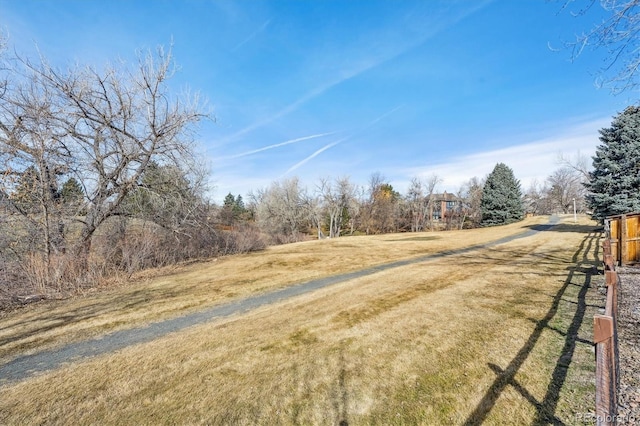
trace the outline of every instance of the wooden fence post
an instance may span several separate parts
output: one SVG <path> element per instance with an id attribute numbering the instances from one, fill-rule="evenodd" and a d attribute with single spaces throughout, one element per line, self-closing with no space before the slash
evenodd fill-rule
<path id="1" fill-rule="evenodd" d="M 615 390 L 615 368 L 613 368 L 613 344 L 614 326 L 613 317 L 606 315 L 594 315 L 594 342 L 596 346 L 596 423 L 599 425 L 610 425 L 615 424 L 615 418 L 613 415 L 617 407 L 614 406 L 616 399 L 614 396 Z"/>
<path id="2" fill-rule="evenodd" d="M 624 265 L 629 262 L 628 255 L 628 250 L 627 243 L 628 245 L 627 230 L 627 216 L 623 214 L 620 220 L 620 230 L 619 245 L 620 249 L 619 260 L 619 265 Z"/>
<path id="3" fill-rule="evenodd" d="M 609 271 L 614 269 L 615 265 L 615 261 L 612 255 L 612 245 L 610 240 L 606 239 L 602 244 L 603 252 L 603 262 L 605 271 Z"/>
<path id="4" fill-rule="evenodd" d="M 610 233 L 610 220 L 604 225 L 608 235 L 602 245 L 603 251 L 603 261 L 605 272 L 605 282 L 607 289 L 604 315 L 594 315 L 594 339 L 596 358 L 596 425 L 616 425 L 616 420 L 618 397 L 619 377 L 618 346 L 616 325 L 618 309 L 617 305 L 619 277 L 615 269 L 617 260 L 621 266 L 626 257 L 626 216 L 623 216 L 616 226 L 617 239 L 616 254 L 614 259 L 613 252 L 613 245 L 611 239 L 615 237 Z"/>

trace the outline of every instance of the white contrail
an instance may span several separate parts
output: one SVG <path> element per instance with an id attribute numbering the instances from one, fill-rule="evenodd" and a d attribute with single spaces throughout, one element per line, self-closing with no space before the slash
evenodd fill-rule
<path id="1" fill-rule="evenodd" d="M 252 40 L 254 38 L 260 33 L 265 30 L 272 20 L 270 19 L 263 23 L 261 27 L 260 27 L 245 39 L 234 47 L 231 51 L 235 51 L 237 50 L 245 44 Z"/>
<path id="2" fill-rule="evenodd" d="M 351 69 L 338 76 L 331 79 L 308 92 L 300 98 L 288 105 L 278 111 L 273 115 L 257 121 L 223 139 L 222 143 L 228 143 L 240 137 L 272 122 L 295 111 L 303 105 L 311 100 L 320 96 L 330 89 L 346 81 L 356 77 L 370 70 L 390 61 L 422 44 L 445 29 L 480 10 L 495 0 L 486 0 L 476 4 L 471 8 L 458 16 L 431 29 L 421 36 L 398 47 L 398 48 L 379 56 L 362 61 Z"/>
<path id="3" fill-rule="evenodd" d="M 389 116 L 404 106 L 404 104 L 401 104 L 383 114 L 379 117 L 373 120 L 365 126 L 362 130 L 365 130 L 373 126 L 385 118 Z"/>
<path id="4" fill-rule="evenodd" d="M 310 100 L 319 96 L 327 90 L 336 84 L 330 83 L 319 87 L 309 92 L 299 99 L 281 109 L 274 114 L 266 118 L 257 121 L 232 134 L 227 137 L 223 138 L 222 143 L 225 144 L 237 139 L 242 136 L 253 131 L 295 111 L 302 105 Z"/>
<path id="5" fill-rule="evenodd" d="M 302 137 L 271 145 L 256 149 L 233 155 L 229 156 L 222 157 L 222 159 L 231 159 L 238 158 L 254 154 L 260 152 L 275 148 L 292 144 L 303 141 L 317 138 L 330 135 L 337 133 L 338 132 L 327 132 L 329 133 L 324 133 Z"/>
<path id="6" fill-rule="evenodd" d="M 326 150 L 331 148 L 336 145 L 354 137 L 356 135 L 363 132 L 388 116 L 392 114 L 404 105 L 399 105 L 383 114 L 370 122 L 361 129 L 354 133 L 339 140 L 329 144 L 323 147 L 316 151 L 308 157 L 304 159 L 297 163 L 286 171 L 283 175 L 286 175 L 293 171 L 297 169 L 318 155 Z"/>
<path id="7" fill-rule="evenodd" d="M 349 138 L 344 138 L 337 141 L 331 143 L 319 149 L 309 156 L 294 165 L 287 170 L 283 175 L 286 175 L 302 166 L 303 165 L 321 153 L 337 145 L 342 142 Z"/>

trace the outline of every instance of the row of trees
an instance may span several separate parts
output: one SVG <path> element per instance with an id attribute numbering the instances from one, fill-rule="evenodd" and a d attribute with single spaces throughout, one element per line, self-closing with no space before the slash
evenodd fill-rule
<path id="1" fill-rule="evenodd" d="M 127 275 L 141 268 L 169 263 L 185 259 L 260 248 L 266 243 L 254 224 L 269 232 L 272 241 L 289 241 L 312 229 L 320 236 L 336 237 L 346 232 L 380 233 L 406 229 L 417 231 L 433 226 L 434 193 L 438 178 L 427 181 L 414 180 L 408 197 L 403 197 L 378 174 L 373 176 L 366 194 L 346 178 L 321 181 L 312 193 L 302 189 L 296 179 L 277 183 L 252 195 L 249 207 L 240 196 L 229 195 L 222 207 L 211 205 L 204 196 L 205 173 L 197 161 L 192 137 L 197 123 L 209 117 L 197 99 L 175 96 L 167 85 L 175 69 L 170 53 L 160 50 L 141 55 L 134 67 L 121 63 L 101 69 L 77 66 L 66 70 L 55 69 L 44 59 L 35 62 L 19 57 L 1 56 L 0 77 L 0 255 L 0 292 L 11 293 L 11 287 L 28 285 L 40 293 L 72 290 L 124 271 Z M 461 226 L 466 219 L 456 218 Z"/>
<path id="2" fill-rule="evenodd" d="M 296 177 L 272 183 L 270 187 L 251 193 L 248 208 L 251 213 L 248 217 L 254 218 L 263 230 L 283 241 L 298 239 L 301 234 L 307 234 L 311 230 L 319 237 L 336 237 L 357 232 L 368 234 L 404 231 L 419 231 L 434 227 L 434 215 L 439 208 L 439 194 L 434 193 L 439 179 L 435 176 L 425 180 L 414 178 L 406 195 L 402 196 L 385 179 L 380 173 L 373 173 L 366 188 L 355 184 L 347 177 L 332 179 L 321 179 L 312 190 L 302 186 Z M 446 227 L 461 227 L 465 222 L 463 215 L 466 209 L 455 207 L 446 218 Z"/>
<path id="3" fill-rule="evenodd" d="M 565 165 L 549 176 L 543 185 L 535 184 L 523 195 L 518 181 L 507 164 L 499 163 L 486 178 L 472 178 L 452 194 L 437 192 L 441 179 L 434 175 L 426 179 L 413 178 L 405 194 L 401 194 L 379 173 L 374 173 L 366 186 L 359 186 L 346 177 L 319 180 L 311 189 L 302 185 L 296 177 L 275 182 L 268 187 L 251 193 L 247 205 L 242 204 L 242 215 L 236 214 L 230 225 L 248 221 L 256 223 L 262 231 L 272 236 L 275 242 L 294 241 L 311 234 L 321 238 L 355 234 L 375 234 L 393 232 L 415 232 L 437 229 L 457 229 L 506 224 L 521 220 L 525 213 L 537 214 L 566 213 L 573 211 L 574 198 L 579 212 L 584 211 L 584 175 L 577 167 Z M 228 193 L 222 211 L 234 211 L 238 197 Z"/>

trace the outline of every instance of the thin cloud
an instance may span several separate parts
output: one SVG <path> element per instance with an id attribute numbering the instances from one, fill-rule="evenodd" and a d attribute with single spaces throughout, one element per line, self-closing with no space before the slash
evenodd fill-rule
<path id="1" fill-rule="evenodd" d="M 312 99 L 320 95 L 336 84 L 328 84 L 317 88 L 308 93 L 304 96 L 272 115 L 264 119 L 259 120 L 231 135 L 224 139 L 223 143 L 227 143 L 237 139 L 242 136 L 268 124 L 298 109 L 302 105 Z"/>
<path id="2" fill-rule="evenodd" d="M 235 51 L 237 50 L 244 45 L 249 42 L 266 29 L 269 25 L 271 21 L 271 19 L 270 19 L 265 22 L 255 31 L 251 34 L 245 39 L 235 46 L 231 51 Z"/>
<path id="3" fill-rule="evenodd" d="M 313 139 L 331 135 L 332 135 L 338 132 L 327 132 L 329 133 L 324 133 L 302 137 L 271 145 L 256 149 L 233 155 L 229 156 L 222 157 L 222 159 L 233 159 L 247 156 L 279 147 L 280 147 L 300 142 Z"/>
<path id="4" fill-rule="evenodd" d="M 366 125 L 362 130 L 365 130 L 375 125 L 379 122 L 396 112 L 396 111 L 400 109 L 405 105 L 399 105 L 394 108 L 386 112 Z"/>
<path id="5" fill-rule="evenodd" d="M 278 111 L 274 114 L 264 119 L 259 120 L 252 124 L 225 138 L 224 143 L 228 143 L 240 137 L 293 112 L 309 101 L 320 96 L 330 89 L 346 81 L 356 77 L 393 59 L 421 45 L 437 34 L 480 10 L 490 4 L 494 0 L 487 0 L 484 2 L 480 3 L 469 9 L 447 22 L 441 22 L 439 26 L 433 27 L 426 33 L 405 44 L 398 47 L 390 52 L 383 54 L 376 58 L 365 58 L 350 70 L 343 72 L 340 76 L 329 81 L 321 85 L 310 91 L 297 100 Z"/>
<path id="6" fill-rule="evenodd" d="M 373 120 L 357 131 L 352 134 L 332 143 L 325 146 L 321 148 L 312 154 L 308 157 L 297 163 L 286 171 L 284 175 L 286 175 L 302 166 L 310 160 L 326 150 L 331 148 L 336 145 L 351 139 L 358 134 L 363 132 L 368 129 L 374 126 L 379 122 L 385 118 L 392 114 L 404 105 L 399 105 L 381 115 Z"/>
<path id="7" fill-rule="evenodd" d="M 527 143 L 453 158 L 449 161 L 424 167 L 407 170 L 408 174 L 414 176 L 425 177 L 435 174 L 443 179 L 443 187 L 448 191 L 455 191 L 472 177 L 482 177 L 491 172 L 496 164 L 501 162 L 506 164 L 513 169 L 516 178 L 520 180 L 523 190 L 527 189 L 533 181 L 543 182 L 555 170 L 561 166 L 558 161 L 559 153 L 570 154 L 579 152 L 584 155 L 593 155 L 599 143 L 598 130 L 609 123 L 611 118 L 602 118 L 579 124 L 567 131 L 557 135 Z"/>
<path id="8" fill-rule="evenodd" d="M 297 169 L 303 165 L 323 152 L 337 145 L 342 142 L 349 138 L 344 138 L 326 145 L 319 149 L 309 156 L 294 165 L 287 170 L 283 175 L 286 175 Z"/>

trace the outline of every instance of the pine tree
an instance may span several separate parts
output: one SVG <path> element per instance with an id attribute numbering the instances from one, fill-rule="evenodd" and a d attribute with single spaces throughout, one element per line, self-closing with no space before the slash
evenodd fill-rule
<path id="1" fill-rule="evenodd" d="M 179 228 L 196 210 L 199 200 L 184 171 L 174 165 L 161 165 L 151 162 L 142 176 L 139 186 L 129 193 L 122 205 L 121 210 L 128 215 L 152 221 L 159 225 L 169 229 Z"/>
<path id="2" fill-rule="evenodd" d="M 232 193 L 228 193 L 223 202 L 222 208 L 220 212 L 220 217 L 223 224 L 229 226 L 242 219 L 243 216 L 247 211 L 244 205 L 244 202 L 241 195 L 237 195 L 235 198 Z"/>
<path id="3" fill-rule="evenodd" d="M 82 187 L 78 181 L 73 176 L 64 183 L 60 192 L 60 197 L 63 203 L 67 204 L 78 205 L 82 203 L 84 199 L 84 192 Z"/>
<path id="4" fill-rule="evenodd" d="M 235 219 L 236 201 L 235 197 L 230 191 L 226 196 L 224 200 L 222 208 L 220 214 L 221 220 L 223 224 L 228 226 L 232 225 Z"/>
<path id="5" fill-rule="evenodd" d="M 507 224 L 522 220 L 524 215 L 524 208 L 519 180 L 515 179 L 512 169 L 500 162 L 488 176 L 483 189 L 481 204 L 482 219 L 481 226 L 490 226 Z"/>
<path id="6" fill-rule="evenodd" d="M 592 211 L 593 218 L 601 221 L 608 216 L 640 211 L 640 106 L 631 106 L 614 118 L 611 127 L 600 130 L 600 140 L 602 144 L 597 147 L 596 154 L 593 158 L 593 170 L 589 175 L 589 181 L 586 185 L 589 192 L 587 202 Z"/>
<path id="7" fill-rule="evenodd" d="M 234 218 L 238 219 L 242 214 L 246 212 L 246 210 L 242 196 L 238 194 L 235 200 L 233 208 L 234 216 Z"/>

